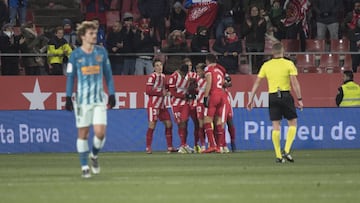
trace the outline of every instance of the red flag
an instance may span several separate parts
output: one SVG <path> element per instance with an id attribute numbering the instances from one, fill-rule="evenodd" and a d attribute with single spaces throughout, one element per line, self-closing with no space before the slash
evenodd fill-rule
<path id="1" fill-rule="evenodd" d="M 217 15 L 218 7 L 218 6 L 216 2 L 209 2 L 207 3 L 199 3 L 193 4 L 191 8 L 189 9 L 185 24 L 186 31 L 191 34 L 195 34 L 198 26 L 205 26 L 208 28 L 212 25 Z"/>

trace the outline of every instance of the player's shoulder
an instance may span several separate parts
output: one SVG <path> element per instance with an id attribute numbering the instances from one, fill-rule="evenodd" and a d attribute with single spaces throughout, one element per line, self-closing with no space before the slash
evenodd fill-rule
<path id="1" fill-rule="evenodd" d="M 179 72 L 178 71 L 174 71 L 170 76 L 170 78 L 175 78 L 179 76 Z"/>
<path id="2" fill-rule="evenodd" d="M 72 51 L 70 55 L 70 59 L 74 59 L 75 60 L 81 58 L 84 54 L 80 47 L 75 48 L 73 51 Z"/>
<path id="3" fill-rule="evenodd" d="M 94 48 L 97 52 L 103 53 L 107 53 L 107 51 L 104 47 L 99 45 L 95 45 Z"/>
<path id="4" fill-rule="evenodd" d="M 80 47 L 76 47 L 78 48 L 73 49 L 71 53 L 71 55 L 77 55 L 81 53 L 82 51 Z"/>

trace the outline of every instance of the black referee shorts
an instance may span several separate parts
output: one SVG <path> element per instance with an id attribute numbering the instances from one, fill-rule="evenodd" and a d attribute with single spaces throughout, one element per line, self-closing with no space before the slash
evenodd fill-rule
<path id="1" fill-rule="evenodd" d="M 269 108 L 270 120 L 272 121 L 281 120 L 283 117 L 289 120 L 296 118 L 297 118 L 296 108 L 294 102 L 294 100 L 292 96 L 289 91 L 281 91 L 281 95 L 278 95 L 278 93 L 269 93 Z"/>

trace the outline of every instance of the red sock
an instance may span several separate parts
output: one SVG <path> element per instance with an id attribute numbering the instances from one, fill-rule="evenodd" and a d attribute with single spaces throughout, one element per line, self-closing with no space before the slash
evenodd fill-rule
<path id="1" fill-rule="evenodd" d="M 154 129 L 148 128 L 146 135 L 146 147 L 151 147 L 152 142 L 153 138 L 153 135 Z"/>
<path id="2" fill-rule="evenodd" d="M 228 130 L 230 135 L 231 141 L 231 143 L 235 143 L 235 139 L 236 133 L 235 135 L 236 131 L 235 128 L 232 124 L 231 128 L 230 126 L 228 126 Z"/>
<path id="3" fill-rule="evenodd" d="M 214 133 L 212 128 L 211 123 L 205 123 L 204 126 L 207 138 L 208 138 L 208 141 L 210 145 L 210 147 L 216 147 L 215 139 L 214 137 Z"/>
<path id="4" fill-rule="evenodd" d="M 217 125 L 216 128 L 216 134 L 218 138 L 218 143 L 219 143 L 218 145 L 222 147 L 226 146 L 225 144 L 225 140 L 224 127 L 223 129 L 222 125 Z"/>
<path id="5" fill-rule="evenodd" d="M 204 128 L 199 128 L 198 131 L 198 135 L 200 142 L 201 146 L 205 146 L 205 135 Z"/>
<path id="6" fill-rule="evenodd" d="M 178 133 L 180 138 L 181 144 L 181 146 L 185 146 L 186 144 L 186 129 L 184 128 L 178 128 Z"/>
<path id="7" fill-rule="evenodd" d="M 165 133 L 167 145 L 168 149 L 170 147 L 172 147 L 172 128 L 166 128 L 165 131 Z"/>

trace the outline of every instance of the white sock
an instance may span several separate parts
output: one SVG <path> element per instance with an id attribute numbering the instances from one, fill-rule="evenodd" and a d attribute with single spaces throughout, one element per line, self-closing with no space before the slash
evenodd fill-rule
<path id="1" fill-rule="evenodd" d="M 89 151 L 88 140 L 80 139 L 78 137 L 77 142 L 77 152 L 80 153 L 88 152 Z"/>

